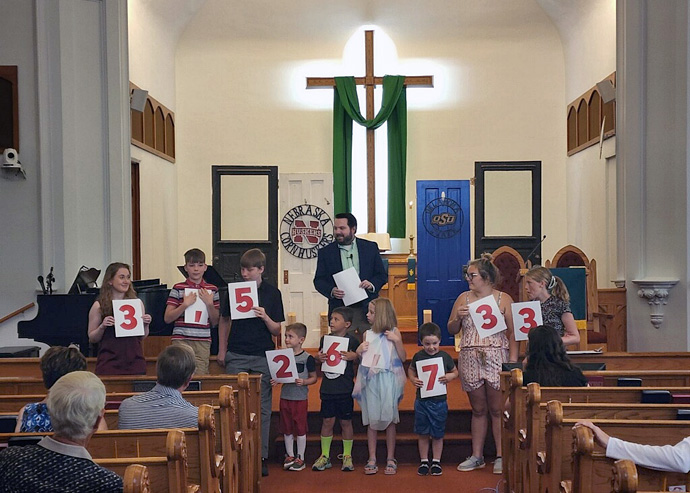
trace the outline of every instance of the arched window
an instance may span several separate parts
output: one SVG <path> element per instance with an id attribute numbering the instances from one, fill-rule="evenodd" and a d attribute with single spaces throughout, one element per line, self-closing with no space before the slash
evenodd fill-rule
<path id="1" fill-rule="evenodd" d="M 175 125 L 171 114 L 168 114 L 165 121 L 165 128 L 166 142 L 165 153 L 170 156 L 174 158 L 175 156 Z"/>
<path id="2" fill-rule="evenodd" d="M 162 109 L 159 106 L 155 112 L 155 121 L 154 125 L 155 131 L 155 149 L 163 153 L 165 152 L 165 120 Z"/>
<path id="3" fill-rule="evenodd" d="M 588 141 L 594 139 L 598 139 L 601 126 L 600 108 L 601 104 L 601 98 L 597 90 L 593 91 L 589 101 L 589 119 L 588 117 L 589 124 Z"/>
<path id="4" fill-rule="evenodd" d="M 587 141 L 588 131 L 587 126 L 588 120 L 587 109 L 587 105 L 585 99 L 582 99 L 578 105 L 577 116 L 577 145 L 579 146 L 585 144 Z"/>
<path id="5" fill-rule="evenodd" d="M 147 99 L 143 114 L 144 114 L 144 139 L 143 143 L 148 146 L 154 148 L 154 142 L 155 144 L 154 135 L 154 111 L 152 103 L 150 99 Z"/>
<path id="6" fill-rule="evenodd" d="M 574 107 L 570 107 L 570 110 L 568 111 L 567 124 L 567 147 L 568 151 L 571 151 L 577 147 L 577 116 L 576 111 Z"/>

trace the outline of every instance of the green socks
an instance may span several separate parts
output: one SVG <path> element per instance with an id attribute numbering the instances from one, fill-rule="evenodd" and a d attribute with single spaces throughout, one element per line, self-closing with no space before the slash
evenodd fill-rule
<path id="1" fill-rule="evenodd" d="M 322 455 L 326 457 L 330 457 L 330 448 L 333 437 L 334 436 L 321 436 L 321 449 Z"/>
<path id="2" fill-rule="evenodd" d="M 351 453 L 353 444 L 353 440 L 343 440 L 343 455 L 346 456 L 351 456 Z"/>

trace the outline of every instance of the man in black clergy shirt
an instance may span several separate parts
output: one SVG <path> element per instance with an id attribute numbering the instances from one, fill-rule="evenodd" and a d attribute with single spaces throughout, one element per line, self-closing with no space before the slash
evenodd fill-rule
<path id="1" fill-rule="evenodd" d="M 350 213 L 339 213 L 335 215 L 334 230 L 335 241 L 319 250 L 316 273 L 313 281 L 316 290 L 328 299 L 329 317 L 333 309 L 340 306 L 344 306 L 343 299 L 345 293 L 336 286 L 333 275 L 351 267 L 355 267 L 361 281 L 360 286 L 367 291 L 368 298 L 350 306 L 353 314 L 352 326 L 361 336 L 369 327 L 366 317 L 369 302 L 378 297 L 378 292 L 387 281 L 387 274 L 377 244 L 371 241 L 355 237 L 357 226 L 357 219 Z"/>

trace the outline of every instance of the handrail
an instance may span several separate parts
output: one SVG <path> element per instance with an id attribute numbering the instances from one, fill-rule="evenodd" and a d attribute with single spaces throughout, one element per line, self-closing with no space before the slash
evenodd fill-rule
<path id="1" fill-rule="evenodd" d="M 36 303 L 32 302 L 0 319 L 0 324 L 1 324 L 10 319 L 34 307 Z"/>

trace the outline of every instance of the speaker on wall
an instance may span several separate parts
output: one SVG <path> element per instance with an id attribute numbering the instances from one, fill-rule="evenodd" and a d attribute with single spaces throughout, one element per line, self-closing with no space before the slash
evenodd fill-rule
<path id="1" fill-rule="evenodd" d="M 602 99 L 605 104 L 615 100 L 616 96 L 616 90 L 611 80 L 605 79 L 595 84 L 598 90 Z"/>
<path id="2" fill-rule="evenodd" d="M 139 112 L 143 112 L 146 102 L 148 94 L 148 91 L 136 88 L 132 90 L 130 105 L 131 109 Z"/>

